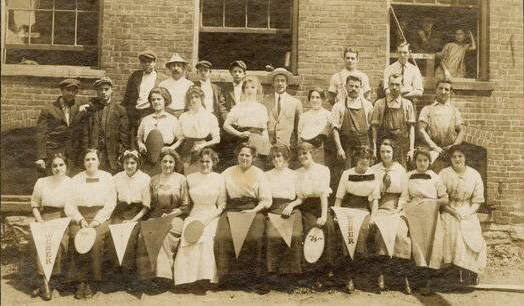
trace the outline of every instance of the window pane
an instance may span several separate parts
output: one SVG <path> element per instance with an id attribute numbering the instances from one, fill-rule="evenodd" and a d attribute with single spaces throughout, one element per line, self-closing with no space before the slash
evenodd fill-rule
<path id="1" fill-rule="evenodd" d="M 226 0 L 226 14 L 225 18 L 226 23 L 226 27 L 245 27 L 245 6 L 246 0 Z"/>
<path id="2" fill-rule="evenodd" d="M 291 28 L 291 9 L 292 5 L 291 0 L 271 0 L 271 6 L 270 10 L 271 20 L 271 28 Z"/>
<path id="3" fill-rule="evenodd" d="M 248 27 L 263 28 L 267 28 L 268 0 L 248 0 Z"/>
<path id="4" fill-rule="evenodd" d="M 52 12 L 48 11 L 37 11 L 35 15 L 36 19 L 36 24 L 31 28 L 32 34 L 31 43 L 36 44 L 51 44 L 52 20 Z"/>
<path id="5" fill-rule="evenodd" d="M 90 66 L 94 67 L 97 65 L 98 53 L 96 49 L 78 52 L 76 51 L 38 50 L 14 50 L 6 49 L 6 64 L 30 64 L 28 63 L 43 65 L 60 65 L 83 66 Z"/>
<path id="6" fill-rule="evenodd" d="M 79 13 L 78 16 L 77 45 L 96 45 L 98 36 L 98 13 Z"/>
<path id="7" fill-rule="evenodd" d="M 75 10 L 75 1 L 73 0 L 55 0 L 55 9 L 60 10 Z"/>
<path id="8" fill-rule="evenodd" d="M 38 2 L 37 8 L 40 9 L 52 9 L 53 5 L 53 0 L 41 0 L 36 2 Z"/>
<path id="9" fill-rule="evenodd" d="M 72 45 L 74 44 L 75 26 L 75 12 L 55 12 L 55 36 L 54 40 L 55 44 L 59 44 Z"/>
<path id="10" fill-rule="evenodd" d="M 99 1 L 97 0 L 77 0 L 78 11 L 79 10 L 84 10 L 95 11 L 99 11 Z"/>
<path id="11" fill-rule="evenodd" d="M 202 26 L 222 26 L 223 20 L 223 0 L 203 0 L 202 17 Z"/>
<path id="12" fill-rule="evenodd" d="M 463 5 L 470 5 L 478 7 L 479 5 L 479 0 L 459 0 L 459 3 Z"/>

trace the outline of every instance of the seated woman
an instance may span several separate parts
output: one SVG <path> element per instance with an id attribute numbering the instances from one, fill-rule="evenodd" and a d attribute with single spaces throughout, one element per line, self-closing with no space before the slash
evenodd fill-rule
<path id="1" fill-rule="evenodd" d="M 193 85 L 188 90 L 186 94 L 186 106 L 189 110 L 183 113 L 179 118 L 181 135 L 184 139 L 178 151 L 179 151 L 184 163 L 184 174 L 187 175 L 191 173 L 199 171 L 199 152 L 204 148 L 213 146 L 220 143 L 220 131 L 218 121 L 215 115 L 209 112 L 204 106 L 204 93 L 199 86 Z"/>
<path id="2" fill-rule="evenodd" d="M 253 76 L 247 76 L 242 85 L 242 91 L 241 102 L 235 105 L 228 114 L 224 124 L 224 130 L 228 133 L 235 137 L 237 145 L 246 142 L 255 147 L 258 155 L 256 160 L 255 165 L 263 170 L 269 169 L 268 160 L 268 156 L 270 148 L 270 143 L 267 128 L 269 119 L 266 107 L 260 102 L 262 94 L 262 87 L 258 79 Z"/>
<path id="3" fill-rule="evenodd" d="M 111 216 L 111 224 L 116 224 L 134 222 L 139 222 L 148 211 L 150 207 L 151 198 L 150 193 L 150 177 L 139 169 L 141 164 L 140 154 L 136 151 L 126 151 L 120 157 L 124 170 L 116 174 L 114 177 L 117 195 L 117 204 Z M 122 269 L 116 273 L 121 273 L 124 281 L 133 283 L 136 282 L 136 249 L 138 237 L 140 230 L 140 223 L 137 223 L 132 230 L 121 265 Z M 120 266 L 113 244 L 114 243 L 110 235 L 109 243 L 109 248 L 115 268 Z"/>
<path id="4" fill-rule="evenodd" d="M 97 149 L 88 149 L 84 157 L 84 165 L 86 170 L 75 175 L 71 182 L 72 195 L 67 199 L 65 211 L 67 216 L 72 218 L 72 224 L 70 227 L 70 235 L 73 240 L 78 231 L 82 228 L 90 227 L 96 229 L 96 239 L 90 251 L 85 254 L 79 254 L 72 248 L 70 254 L 70 265 L 68 272 L 70 280 L 75 281 L 79 283 L 74 297 L 78 299 L 85 298 L 91 298 L 96 292 L 96 282 L 102 281 L 103 267 L 103 252 L 105 239 L 108 234 L 108 221 L 116 205 L 116 191 L 113 178 L 110 173 L 98 169 L 100 163 Z M 73 245 L 74 241 L 69 242 Z"/>
<path id="5" fill-rule="evenodd" d="M 325 237 L 325 243 L 323 253 L 317 262 L 313 264 L 304 264 L 303 269 L 309 271 L 317 271 L 327 272 L 332 277 L 334 269 L 338 266 L 341 255 L 341 244 L 337 239 L 335 226 L 333 219 L 328 210 L 328 197 L 331 192 L 330 183 L 330 173 L 329 168 L 314 162 L 311 153 L 314 149 L 314 145 L 304 142 L 297 147 L 297 154 L 301 167 L 296 170 L 297 176 L 297 185 L 296 189 L 298 200 L 294 208 L 298 207 L 302 215 L 303 229 L 305 236 L 313 227 L 318 227 L 323 230 Z"/>
<path id="6" fill-rule="evenodd" d="M 197 220 L 203 223 L 205 227 L 202 235 L 196 243 L 191 244 L 183 239 L 176 256 L 174 266 L 174 281 L 176 285 L 191 283 L 201 280 L 206 280 L 212 283 L 218 282 L 217 270 L 214 252 L 214 239 L 218 222 L 218 218 L 224 209 L 226 204 L 226 195 L 225 182 L 223 176 L 213 171 L 214 167 L 219 161 L 217 153 L 209 148 L 205 148 L 199 152 L 200 164 L 200 172 L 193 173 L 187 176 L 187 186 L 189 198 L 192 204 L 192 208 L 189 216 L 185 220 L 186 225 L 193 221 Z"/>
<path id="7" fill-rule="evenodd" d="M 367 146 L 361 146 L 354 154 L 353 158 L 356 166 L 344 171 L 341 176 L 338 187 L 334 207 L 346 207 L 363 210 L 371 213 L 363 221 L 358 236 L 356 247 L 356 252 L 359 255 L 366 255 L 370 252 L 367 247 L 371 229 L 374 224 L 374 219 L 377 214 L 378 208 L 378 199 L 380 198 L 379 183 L 371 169 L 369 167 L 372 156 L 372 150 Z M 350 292 L 354 291 L 354 286 L 351 274 L 356 266 L 353 259 L 344 264 L 346 274 L 344 276 L 347 280 L 346 285 L 346 289 Z M 350 254 L 344 246 L 344 257 L 348 258 Z M 343 239 L 339 234 L 338 242 L 342 243 Z"/>
<path id="8" fill-rule="evenodd" d="M 405 181 L 406 172 L 403 166 L 395 160 L 394 156 L 397 152 L 396 147 L 391 139 L 384 139 L 379 148 L 379 153 L 381 162 L 371 167 L 371 171 L 375 174 L 376 178 L 379 183 L 380 197 L 378 205 L 377 215 L 395 215 L 399 216 L 402 210 L 399 200 L 402 192 L 405 188 L 406 179 Z M 400 218 L 398 225 L 389 230 L 396 231 L 396 235 L 391 237 L 395 241 L 388 241 L 393 244 L 393 249 L 389 253 L 384 242 L 384 237 L 376 230 L 374 239 L 377 255 L 381 256 L 380 260 L 382 263 L 381 271 L 378 281 L 379 288 L 383 290 L 385 285 L 383 272 L 387 266 L 394 264 L 387 259 L 393 257 L 400 265 L 396 265 L 399 269 L 404 278 L 404 289 L 407 294 L 411 294 L 411 288 L 406 271 L 407 260 L 411 259 L 411 241 L 408 235 L 408 228 L 407 223 L 404 218 Z"/>
<path id="9" fill-rule="evenodd" d="M 220 217 L 215 238 L 214 250 L 217 263 L 219 282 L 232 283 L 245 286 L 254 285 L 253 289 L 260 293 L 264 293 L 261 284 L 261 278 L 265 272 L 265 256 L 264 247 L 265 217 L 261 211 L 270 207 L 272 202 L 271 191 L 267 179 L 262 170 L 254 166 L 253 163 L 257 156 L 256 148 L 246 143 L 241 143 L 235 151 L 237 157 L 238 165 L 227 168 L 222 174 L 225 180 L 227 194 L 228 198 L 224 214 Z M 237 229 L 230 229 L 231 212 L 243 212 L 246 218 L 252 216 L 253 218 L 243 244 L 236 257 L 235 248 L 232 235 L 237 235 Z"/>
<path id="10" fill-rule="evenodd" d="M 190 209 L 187 191 L 186 179 L 182 174 L 175 172 L 175 169 L 180 169 L 181 162 L 179 156 L 175 151 L 170 150 L 160 154 L 161 173 L 152 177 L 150 183 L 151 203 L 151 207 L 147 215 L 149 221 L 153 221 L 163 217 L 170 217 L 164 222 L 169 222 L 165 232 L 160 230 L 159 224 L 156 232 L 144 235 L 145 227 L 144 220 L 141 226 L 141 231 L 137 245 L 137 269 L 138 275 L 140 280 L 153 279 L 157 280 L 159 285 L 164 285 L 168 282 L 163 282 L 155 278 L 168 279 L 172 281 L 174 276 L 173 272 L 174 260 L 179 245 L 184 219 L 188 214 Z M 158 253 L 149 253 L 151 249 L 158 249 Z M 153 247 L 146 247 L 155 245 L 159 248 Z"/>
<path id="11" fill-rule="evenodd" d="M 466 164 L 466 155 L 463 146 L 459 145 L 453 147 L 449 150 L 449 154 L 451 161 L 451 167 L 446 168 L 441 171 L 440 175 L 449 195 L 449 204 L 444 207 L 444 212 L 441 214 L 444 228 L 443 259 L 444 264 L 452 264 L 461 269 L 461 277 L 462 271 L 466 271 L 466 281 L 475 284 L 479 283 L 478 273 L 482 272 L 486 265 L 487 247 L 481 231 L 480 222 L 476 213 L 481 203 L 484 203 L 484 187 L 482 179 L 480 175 L 477 171 Z"/>
<path id="12" fill-rule="evenodd" d="M 270 185 L 272 196 L 272 205 L 268 213 L 280 215 L 280 218 L 288 218 L 293 215 L 294 220 L 290 246 L 288 246 L 274 224 L 268 219 L 266 228 L 267 246 L 267 271 L 274 280 L 282 275 L 297 274 L 302 273 L 303 244 L 302 217 L 300 211 L 294 208 L 297 204 L 296 189 L 296 172 L 288 168 L 288 164 L 290 156 L 290 150 L 286 145 L 280 144 L 276 144 L 271 148 L 270 155 L 275 168 L 265 173 Z"/>
<path id="13" fill-rule="evenodd" d="M 67 175 L 68 166 L 66 158 L 60 153 L 53 156 L 50 167 L 52 175 L 47 177 L 39 178 L 34 187 L 31 202 L 32 211 L 36 221 L 42 223 L 53 219 L 65 217 L 65 213 L 64 208 L 68 197 L 70 197 L 71 187 L 71 180 Z M 42 266 L 36 255 L 37 268 L 37 272 L 42 278 L 43 282 L 41 288 L 36 289 L 33 293 L 36 297 L 39 293 L 44 300 L 51 300 L 53 296 L 52 292 L 59 286 L 58 278 L 62 277 L 63 266 L 65 262 L 65 256 L 67 253 L 69 236 L 66 230 L 62 239 L 55 261 L 52 273 L 54 286 L 50 285 L 45 278 Z"/>
<path id="14" fill-rule="evenodd" d="M 311 106 L 311 109 L 303 113 L 300 117 L 298 128 L 299 140 L 307 142 L 314 146 L 312 153 L 313 160 L 317 163 L 324 165 L 326 165 L 325 151 L 326 147 L 325 145 L 327 138 L 331 133 L 329 123 L 330 112 L 322 107 L 322 105 L 326 98 L 324 91 L 320 88 L 314 88 L 308 92 L 308 100 Z"/>
<path id="15" fill-rule="evenodd" d="M 172 102 L 171 96 L 166 88 L 160 87 L 155 87 L 150 92 L 148 96 L 149 104 L 150 102 L 155 113 L 145 116 L 141 121 L 137 133 L 137 143 L 139 151 L 146 156 L 143 167 L 144 171 L 150 175 L 154 175 L 161 172 L 158 160 L 159 156 L 157 152 L 165 153 L 170 150 L 176 150 L 181 144 L 183 140 L 178 118 L 166 111 L 166 107 Z M 160 133 L 162 140 L 159 144 L 158 140 L 147 142 L 148 138 L 153 130 L 155 134 Z M 147 147 L 146 142 L 152 146 L 161 146 L 159 147 Z"/>
<path id="16" fill-rule="evenodd" d="M 414 154 L 416 169 L 408 172 L 405 178 L 404 189 L 399 200 L 399 206 L 404 207 L 406 217 L 407 217 L 412 247 L 412 257 L 417 267 L 421 267 L 423 273 L 425 272 L 427 280 L 426 286 L 421 293 L 428 294 L 431 292 L 431 269 L 437 269 L 441 268 L 442 256 L 443 229 L 439 212 L 441 206 L 447 204 L 448 200 L 448 195 L 440 177 L 431 170 L 429 168 L 431 158 L 429 150 L 422 148 L 418 148 Z"/>

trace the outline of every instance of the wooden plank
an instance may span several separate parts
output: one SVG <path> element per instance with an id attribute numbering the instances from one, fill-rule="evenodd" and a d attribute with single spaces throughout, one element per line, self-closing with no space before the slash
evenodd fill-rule
<path id="1" fill-rule="evenodd" d="M 524 293 L 524 285 L 503 284 L 480 284 L 476 285 L 469 286 L 469 289 L 470 288 L 478 290 L 487 290 L 500 291 L 517 292 Z"/>
<path id="2" fill-rule="evenodd" d="M 0 212 L 5 213 L 9 212 L 9 213 L 13 212 L 20 213 L 27 213 L 32 211 L 31 204 L 30 202 L 7 201 L 6 201 L 2 200 L 0 204 Z"/>

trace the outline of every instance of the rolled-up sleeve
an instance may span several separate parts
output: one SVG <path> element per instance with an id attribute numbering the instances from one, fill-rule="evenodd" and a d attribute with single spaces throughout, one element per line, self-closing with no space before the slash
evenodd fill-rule
<path id="1" fill-rule="evenodd" d="M 69 193 L 66 199 L 65 204 L 65 214 L 76 222 L 80 222 L 83 218 L 82 214 L 79 211 L 77 206 L 79 202 L 80 204 L 79 194 L 81 194 L 81 187 L 79 183 L 79 179 L 76 177 L 71 180 L 71 190 L 74 190 L 74 192 Z"/>
<path id="2" fill-rule="evenodd" d="M 41 207 L 42 195 L 42 178 L 38 179 L 34 187 L 33 192 L 31 198 L 31 207 L 33 208 L 37 208 Z"/>
<path id="3" fill-rule="evenodd" d="M 340 129 L 342 125 L 342 120 L 345 109 L 344 105 L 343 105 L 339 102 L 334 105 L 331 111 L 329 122 L 332 128 L 335 129 Z"/>
<path id="4" fill-rule="evenodd" d="M 101 192 L 104 192 L 104 204 L 103 208 L 98 211 L 94 219 L 96 222 L 103 223 L 108 220 L 111 216 L 116 206 L 117 196 L 115 184 L 113 179 L 110 175 L 109 177 L 104 178 L 103 185 L 104 183 L 104 190 Z"/>
<path id="5" fill-rule="evenodd" d="M 336 198 L 342 200 L 344 197 L 346 193 L 346 184 L 348 181 L 348 175 L 349 175 L 347 171 L 344 171 L 341 176 L 339 182 L 338 187 L 336 193 Z"/>

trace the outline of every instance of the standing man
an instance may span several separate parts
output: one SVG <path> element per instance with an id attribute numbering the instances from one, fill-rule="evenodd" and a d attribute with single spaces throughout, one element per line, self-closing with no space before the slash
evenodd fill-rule
<path id="1" fill-rule="evenodd" d="M 241 60 L 236 60 L 231 63 L 229 67 L 229 71 L 232 77 L 233 83 L 226 83 L 224 87 L 225 105 L 228 112 L 230 111 L 232 107 L 240 102 L 242 91 L 242 86 L 246 75 L 247 67 L 246 63 Z"/>
<path id="2" fill-rule="evenodd" d="M 414 51 L 418 53 L 435 53 L 441 50 L 443 45 L 442 34 L 438 31 L 434 29 L 434 19 L 430 17 L 424 17 L 422 21 L 422 27 L 417 30 L 417 34 L 414 43 Z"/>
<path id="3" fill-rule="evenodd" d="M 333 129 L 333 136 L 336 147 L 338 160 L 344 163 L 340 170 L 349 169 L 352 165 L 352 159 L 353 151 L 362 145 L 370 145 L 369 136 L 371 117 L 373 110 L 373 104 L 360 95 L 361 87 L 361 80 L 359 75 L 351 74 L 347 77 L 346 84 L 346 88 L 348 95 L 344 100 L 336 103 L 332 108 L 330 122 Z"/>
<path id="4" fill-rule="evenodd" d="M 446 155 L 446 151 L 451 147 L 462 143 L 465 135 L 464 122 L 460 112 L 455 106 L 451 104 L 452 80 L 439 80 L 436 85 L 436 100 L 433 104 L 425 106 L 422 110 L 419 117 L 419 131 L 423 140 L 430 149 L 434 171 L 438 173 L 438 171 L 447 166 Z"/>
<path id="5" fill-rule="evenodd" d="M 93 85 L 97 93 L 97 97 L 91 99 L 87 111 L 88 116 L 87 118 L 89 134 L 89 147 L 98 149 L 100 158 L 100 168 L 114 174 L 119 171 L 118 158 L 120 154 L 130 147 L 130 140 L 128 119 L 126 111 L 124 107 L 112 101 L 112 81 L 109 77 L 104 77 L 95 81 Z"/>
<path id="6" fill-rule="evenodd" d="M 186 107 L 185 103 L 186 93 L 189 88 L 194 83 L 186 78 L 186 73 L 188 62 L 181 56 L 177 53 L 174 53 L 170 59 L 165 65 L 167 69 L 171 72 L 171 76 L 167 79 L 159 83 L 159 86 L 164 87 L 169 91 L 173 102 L 167 106 L 166 110 L 174 115 L 178 118 L 184 111 Z"/>
<path id="7" fill-rule="evenodd" d="M 371 122 L 372 128 L 373 150 L 374 155 L 376 158 L 378 149 L 383 140 L 387 138 L 393 140 L 397 143 L 398 161 L 406 168 L 409 160 L 413 159 L 415 138 L 415 127 L 416 121 L 414 109 L 412 103 L 407 99 L 403 98 L 400 94 L 401 81 L 402 77 L 398 74 L 392 74 L 389 79 L 389 94 L 384 98 L 376 101 L 373 110 Z"/>
<path id="8" fill-rule="evenodd" d="M 351 73 L 358 76 L 362 80 L 361 93 L 367 100 L 369 97 L 371 88 L 370 87 L 369 79 L 367 75 L 357 69 L 357 67 L 359 60 L 359 53 L 355 49 L 349 48 L 345 48 L 343 55 L 343 59 L 346 67 L 339 72 L 334 74 L 331 78 L 329 87 L 328 92 L 329 97 L 329 101 L 333 104 L 340 101 L 344 101 L 347 94 L 345 90 L 345 83 L 348 76 Z"/>
<path id="9" fill-rule="evenodd" d="M 199 86 L 204 93 L 204 108 L 216 116 L 218 120 L 220 129 L 222 127 L 227 113 L 225 106 L 225 99 L 219 86 L 211 83 L 212 63 L 206 60 L 201 60 L 194 66 L 196 67 L 199 80 L 195 82 L 195 85 Z"/>
<path id="10" fill-rule="evenodd" d="M 410 55 L 409 44 L 404 42 L 397 46 L 398 61 L 388 66 L 384 72 L 384 89 L 387 96 L 390 90 L 389 87 L 389 77 L 393 74 L 397 74 L 402 75 L 400 92 L 402 97 L 410 99 L 421 97 L 423 93 L 423 87 L 422 76 L 418 67 L 408 62 Z"/>
<path id="11" fill-rule="evenodd" d="M 298 123 L 303 110 L 302 104 L 299 100 L 287 93 L 287 89 L 289 82 L 289 78 L 293 75 L 284 68 L 277 68 L 268 75 L 272 79 L 273 93 L 264 97 L 264 103 L 268 111 L 269 118 L 268 125 L 268 131 L 271 144 L 279 143 L 284 144 L 293 149 L 298 143 Z"/>
<path id="12" fill-rule="evenodd" d="M 80 103 L 75 100 L 77 94 L 81 83 L 75 79 L 65 79 L 58 84 L 62 94 L 51 104 L 46 106 L 39 115 L 37 126 L 37 155 L 38 159 L 35 163 L 41 171 L 45 172 L 46 168 L 46 164 L 49 165 L 51 160 L 55 154 L 62 153 L 71 163 L 70 168 L 70 172 L 75 172 L 82 164 L 82 154 L 87 145 L 87 135 L 81 124 L 81 115 L 79 111 Z"/>
<path id="13" fill-rule="evenodd" d="M 131 134 L 131 144 L 132 148 L 136 148 L 136 136 L 138 127 L 141 119 L 145 116 L 153 112 L 151 105 L 148 100 L 148 96 L 151 89 L 159 85 L 161 81 L 167 79 L 167 76 L 159 72 L 155 69 L 157 56 L 154 52 L 148 50 L 139 54 L 138 58 L 140 62 L 141 69 L 133 72 L 128 80 L 124 97 L 121 105 L 125 107 L 127 112 Z"/>

